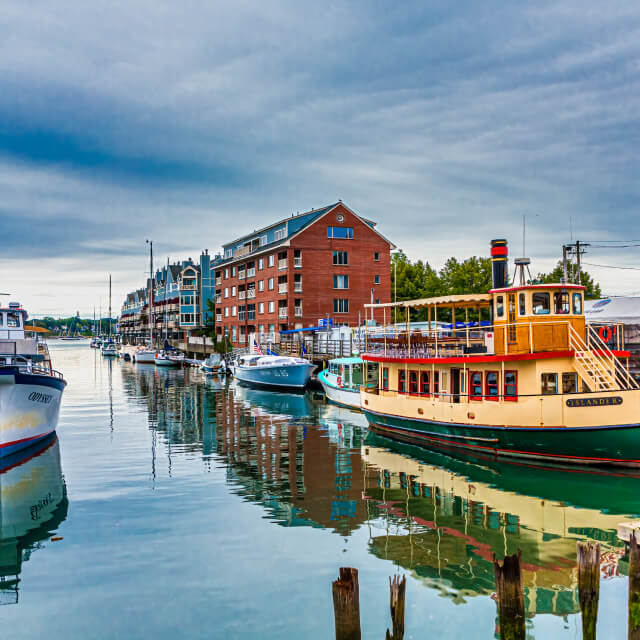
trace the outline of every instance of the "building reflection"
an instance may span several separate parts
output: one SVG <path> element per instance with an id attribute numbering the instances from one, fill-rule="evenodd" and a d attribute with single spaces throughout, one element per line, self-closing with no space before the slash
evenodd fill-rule
<path id="1" fill-rule="evenodd" d="M 582 539 L 598 540 L 602 545 L 602 575 L 606 578 L 626 572 L 623 545 L 616 539 L 616 526 L 623 519 L 637 515 L 638 504 L 634 497 L 640 487 L 640 480 L 632 475 L 609 475 L 596 472 L 571 473 L 553 468 L 530 470 L 516 465 L 502 464 L 485 466 L 463 462 L 403 445 L 389 450 L 390 442 L 369 433 L 363 447 L 362 458 L 378 472 L 378 487 L 367 490 L 367 497 L 378 517 L 372 520 L 371 552 L 409 571 L 418 579 L 459 604 L 477 595 L 492 595 L 495 590 L 493 553 L 499 558 L 522 550 L 526 608 L 529 615 L 548 613 L 565 616 L 580 611 L 577 590 L 576 541 Z"/>
<path id="2" fill-rule="evenodd" d="M 68 507 L 66 489 L 61 470 L 59 444 L 54 433 L 43 442 L 0 460 L 0 604 L 14 604 L 18 602 L 21 569 L 23 562 L 29 560 L 35 550 L 42 548 L 42 542 L 48 539 L 66 518 Z"/>

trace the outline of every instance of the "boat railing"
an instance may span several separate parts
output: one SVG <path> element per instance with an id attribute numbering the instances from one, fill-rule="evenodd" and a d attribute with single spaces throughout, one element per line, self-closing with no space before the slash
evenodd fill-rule
<path id="1" fill-rule="evenodd" d="M 11 356 L 11 362 L 5 365 L 17 369 L 19 373 L 25 373 L 39 375 L 43 375 L 63 380 L 64 378 L 62 373 L 47 366 L 36 363 L 24 356 L 11 354 L 6 354 Z"/>

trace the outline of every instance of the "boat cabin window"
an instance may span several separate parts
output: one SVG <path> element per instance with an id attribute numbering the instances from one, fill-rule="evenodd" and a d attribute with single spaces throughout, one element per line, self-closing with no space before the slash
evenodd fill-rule
<path id="1" fill-rule="evenodd" d="M 7 312 L 7 327 L 12 328 L 16 328 L 20 327 L 20 314 L 15 312 Z"/>
<path id="2" fill-rule="evenodd" d="M 409 393 L 413 395 L 417 395 L 419 391 L 419 382 L 418 384 L 419 376 L 418 371 L 413 370 L 409 372 Z"/>
<path id="3" fill-rule="evenodd" d="M 572 298 L 573 300 L 573 315 L 582 315 L 582 294 L 577 292 L 573 294 Z"/>
<path id="4" fill-rule="evenodd" d="M 569 296 L 568 292 L 564 291 L 554 292 L 554 314 L 569 314 Z"/>
<path id="5" fill-rule="evenodd" d="M 470 399 L 475 400 L 482 400 L 483 395 L 482 372 L 470 372 L 469 377 L 469 395 Z"/>
<path id="6" fill-rule="evenodd" d="M 520 293 L 519 296 L 519 315 L 521 316 L 525 316 L 526 314 L 526 296 L 524 293 Z"/>
<path id="7" fill-rule="evenodd" d="M 368 363 L 366 370 L 366 389 L 376 389 L 377 391 L 378 386 L 379 366 L 377 363 Z M 387 371 L 387 389 L 388 387 L 388 369 Z"/>
<path id="8" fill-rule="evenodd" d="M 545 315 L 550 313 L 550 294 L 547 292 L 534 292 L 532 298 L 532 310 L 534 315 Z"/>
<path id="9" fill-rule="evenodd" d="M 578 389 L 578 380 L 577 373 L 573 372 L 563 372 L 562 375 L 562 393 L 565 394 L 577 393 Z"/>
<path id="10" fill-rule="evenodd" d="M 430 376 L 428 371 L 421 371 L 420 388 L 420 394 L 424 396 L 430 396 Z"/>
<path id="11" fill-rule="evenodd" d="M 542 395 L 552 395 L 557 394 L 557 373 L 541 373 L 541 391 Z"/>
<path id="12" fill-rule="evenodd" d="M 398 392 L 401 393 L 406 393 L 406 371 L 402 369 L 398 371 Z"/>
<path id="13" fill-rule="evenodd" d="M 496 401 L 498 400 L 498 391 L 499 375 L 497 371 L 486 371 L 485 374 L 485 394 L 487 400 Z"/>
<path id="14" fill-rule="evenodd" d="M 387 367 L 383 367 L 382 370 L 382 388 L 385 392 L 389 390 L 389 368 Z"/>
<path id="15" fill-rule="evenodd" d="M 363 368 L 362 364 L 353 364 L 351 373 L 352 377 L 351 383 L 353 387 L 360 387 L 363 383 Z"/>
<path id="16" fill-rule="evenodd" d="M 438 396 L 440 391 L 440 375 L 438 371 L 434 371 L 433 376 L 433 394 L 434 396 Z"/>
<path id="17" fill-rule="evenodd" d="M 0 313 L 0 327 L 4 326 L 4 313 Z"/>
<path id="18" fill-rule="evenodd" d="M 496 297 L 496 301 L 495 305 L 496 311 L 496 316 L 499 317 L 503 317 L 504 315 L 504 296 L 501 295 Z"/>
<path id="19" fill-rule="evenodd" d="M 518 393 L 517 388 L 517 371 L 504 371 L 504 399 L 510 401 L 517 401 L 517 397 Z"/>

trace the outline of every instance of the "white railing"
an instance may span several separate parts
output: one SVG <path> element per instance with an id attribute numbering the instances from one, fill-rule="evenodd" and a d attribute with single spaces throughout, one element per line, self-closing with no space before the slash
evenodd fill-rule
<path id="1" fill-rule="evenodd" d="M 303 315 L 302 308 L 303 307 L 295 307 L 294 311 L 294 315 L 297 317 L 301 317 Z"/>
<path id="2" fill-rule="evenodd" d="M 281 308 L 280 310 L 279 308 L 278 317 L 281 318 L 287 318 L 288 316 L 288 310 L 285 308 Z"/>
<path id="3" fill-rule="evenodd" d="M 222 320 L 222 314 L 216 314 L 216 322 L 221 322 Z"/>
<path id="4" fill-rule="evenodd" d="M 238 280 L 242 280 L 245 279 L 245 271 L 238 271 Z"/>
<path id="5" fill-rule="evenodd" d="M 256 295 L 255 289 L 248 289 L 246 293 L 247 295 L 247 299 L 253 299 L 257 296 Z"/>
<path id="6" fill-rule="evenodd" d="M 222 281 L 222 279 L 221 277 L 217 277 L 215 280 L 215 284 L 217 285 L 221 285 Z"/>
<path id="7" fill-rule="evenodd" d="M 287 292 L 287 283 L 282 283 L 278 285 L 278 293 L 281 294 L 286 294 Z"/>
<path id="8" fill-rule="evenodd" d="M 302 257 L 294 257 L 294 267 L 297 268 L 301 268 L 302 266 Z"/>
<path id="9" fill-rule="evenodd" d="M 295 284 L 294 282 L 294 293 L 302 293 L 302 283 L 300 283 L 296 282 Z"/>
<path id="10" fill-rule="evenodd" d="M 280 259 L 278 262 L 278 268 L 279 270 L 283 270 L 287 268 L 287 260 L 285 259 Z"/>
<path id="11" fill-rule="evenodd" d="M 254 277 L 255 275 L 255 268 L 249 268 L 246 273 L 246 277 L 249 278 Z"/>
<path id="12" fill-rule="evenodd" d="M 239 291 L 238 294 L 238 299 L 240 300 L 244 300 L 246 297 L 246 291 Z"/>

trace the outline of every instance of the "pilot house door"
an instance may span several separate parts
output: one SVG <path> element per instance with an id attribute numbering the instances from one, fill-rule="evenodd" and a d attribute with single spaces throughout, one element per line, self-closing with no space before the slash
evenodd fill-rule
<path id="1" fill-rule="evenodd" d="M 516 331 L 516 297 L 515 293 L 510 293 L 508 296 L 508 342 L 515 345 L 517 336 Z"/>

